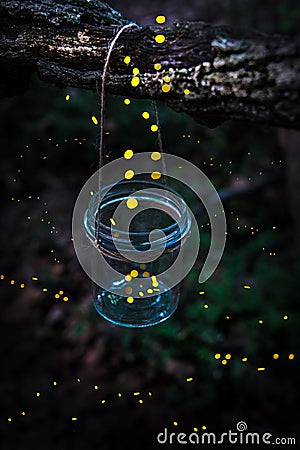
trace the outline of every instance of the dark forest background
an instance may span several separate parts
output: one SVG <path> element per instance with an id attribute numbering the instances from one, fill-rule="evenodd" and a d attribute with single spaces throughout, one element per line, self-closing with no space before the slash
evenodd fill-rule
<path id="1" fill-rule="evenodd" d="M 71 239 L 71 220 L 74 203 L 84 183 L 98 169 L 97 140 L 98 127 L 92 122 L 92 115 L 98 117 L 97 94 L 72 88 L 61 89 L 33 78 L 30 89 L 24 96 L 3 99 L 0 103 L 1 186 L 0 321 L 0 358 L 0 448 L 27 450 L 42 448 L 46 450 L 121 449 L 134 448 L 155 449 L 158 445 L 155 437 L 166 427 L 171 432 L 213 431 L 217 433 L 236 428 L 236 423 L 242 420 L 248 424 L 248 430 L 284 437 L 297 437 L 297 424 L 299 369 L 299 284 L 300 274 L 299 173 L 299 133 L 232 121 L 213 129 L 198 124 L 186 115 L 176 113 L 159 104 L 165 151 L 184 157 L 200 167 L 223 195 L 228 223 L 228 241 L 222 261 L 214 276 L 201 287 L 197 282 L 201 259 L 182 284 L 179 308 L 168 321 L 156 327 L 140 330 L 123 329 L 105 322 L 93 309 L 91 283 L 77 262 Z M 111 0 L 111 5 L 139 24 L 154 24 L 156 15 L 163 14 L 169 20 L 201 20 L 257 29 L 264 32 L 295 35 L 299 30 L 300 8 L 298 1 L 254 0 L 117 1 Z M 128 147 L 137 152 L 154 150 L 155 144 L 149 121 L 142 119 L 143 110 L 152 113 L 151 102 L 131 99 L 130 105 L 124 105 L 124 98 L 107 96 L 105 130 L 106 161 L 118 158 Z M 209 244 L 207 218 L 200 216 L 199 223 L 204 251 Z"/>

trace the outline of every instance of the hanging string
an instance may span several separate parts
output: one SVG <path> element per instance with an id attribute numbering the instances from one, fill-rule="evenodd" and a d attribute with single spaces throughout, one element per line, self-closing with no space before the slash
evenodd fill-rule
<path id="1" fill-rule="evenodd" d="M 136 24 L 132 22 L 123 26 L 119 30 L 109 44 L 108 51 L 106 56 L 102 74 L 102 80 L 100 93 L 99 112 L 100 119 L 99 136 L 99 169 L 101 169 L 103 162 L 103 149 L 104 145 L 103 141 L 104 133 L 104 120 L 105 98 L 105 80 L 108 68 L 110 57 L 114 47 L 118 39 L 125 29 L 135 26 L 136 27 L 140 27 Z M 163 148 L 160 124 L 159 119 L 158 111 L 156 101 L 152 102 L 156 124 L 158 128 L 157 133 L 159 152 L 161 153 L 162 161 L 163 172 L 166 173 L 165 161 L 163 155 Z M 100 216 L 100 211 L 101 193 L 102 183 L 101 174 L 99 170 L 98 191 L 98 213 L 96 219 L 96 239 L 98 247 L 100 243 L 100 225 L 101 221 Z M 167 180 L 166 176 L 163 176 L 163 182 L 166 186 Z M 98 93 L 98 87 L 97 90 Z"/>
<path id="2" fill-rule="evenodd" d="M 134 23 L 130 23 L 123 26 L 117 33 L 110 43 L 103 70 L 102 77 L 102 81 L 100 97 L 100 127 L 99 150 L 99 168 L 103 167 L 102 166 L 103 160 L 103 145 L 104 123 L 104 112 L 105 90 L 105 79 L 106 75 L 111 54 L 114 47 L 119 37 L 123 32 L 127 28 L 134 26 L 138 27 L 138 25 Z"/>
<path id="3" fill-rule="evenodd" d="M 165 161 L 164 154 L 162 139 L 160 123 L 159 118 L 158 110 L 156 101 L 154 100 L 152 103 L 156 124 L 158 128 L 157 133 L 157 138 L 159 151 L 161 154 L 162 165 L 163 173 L 166 174 L 166 165 Z M 167 178 L 164 174 L 162 179 L 164 184 L 167 185 Z"/>
<path id="4" fill-rule="evenodd" d="M 157 106 L 156 101 L 153 101 L 152 104 L 155 117 L 156 123 L 156 124 L 158 128 L 157 132 L 159 149 L 160 153 L 163 153 L 163 149 L 161 133 L 160 124 L 159 119 Z"/>
<path id="5" fill-rule="evenodd" d="M 103 162 L 103 147 L 104 125 L 104 116 L 105 94 L 105 80 L 109 63 L 110 57 L 113 49 L 118 39 L 125 29 L 133 26 L 138 27 L 138 25 L 132 22 L 123 26 L 122 27 L 111 41 L 109 45 L 108 51 L 106 56 L 102 74 L 102 79 L 100 95 L 100 104 L 99 113 L 100 117 L 99 148 L 99 169 L 101 169 Z M 100 227 L 100 205 L 102 182 L 100 173 L 99 171 L 98 190 L 99 194 L 98 208 L 98 214 L 96 220 L 96 239 L 99 247 Z"/>

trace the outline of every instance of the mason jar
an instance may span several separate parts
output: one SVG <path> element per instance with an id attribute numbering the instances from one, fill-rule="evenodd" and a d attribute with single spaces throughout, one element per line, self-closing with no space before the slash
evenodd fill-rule
<path id="1" fill-rule="evenodd" d="M 177 307 L 180 293 L 180 284 L 176 282 L 176 276 L 180 280 L 181 261 L 182 255 L 180 249 L 185 243 L 190 231 L 191 221 L 189 210 L 183 198 L 172 189 L 157 182 L 138 180 L 126 180 L 111 186 L 106 186 L 101 189 L 105 193 L 99 205 L 99 191 L 91 197 L 84 219 L 85 230 L 89 239 L 105 259 L 107 265 L 102 265 L 100 270 L 95 261 L 94 270 L 100 272 L 101 286 L 93 282 L 93 301 L 96 311 L 104 318 L 114 324 L 127 327 L 145 327 L 155 325 L 166 320 L 173 314 Z M 116 216 L 119 205 L 126 207 L 126 202 L 133 197 L 138 205 L 143 205 L 143 209 L 134 216 L 126 231 L 124 226 L 125 208 Z M 176 263 L 176 275 L 169 269 Z"/>

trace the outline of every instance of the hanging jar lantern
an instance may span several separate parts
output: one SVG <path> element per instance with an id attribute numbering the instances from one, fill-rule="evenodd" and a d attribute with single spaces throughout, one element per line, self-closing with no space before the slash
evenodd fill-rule
<path id="1" fill-rule="evenodd" d="M 180 249 L 189 234 L 191 223 L 189 212 L 185 201 L 176 192 L 169 188 L 163 190 L 161 184 L 149 181 L 138 180 L 136 181 L 122 181 L 113 186 L 106 186 L 102 188 L 106 193 L 102 200 L 99 208 L 99 192 L 95 193 L 90 200 L 84 219 L 85 230 L 88 237 L 104 258 L 108 265 L 101 265 L 101 286 L 93 282 L 94 306 L 98 313 L 107 320 L 115 324 L 128 327 L 145 327 L 157 324 L 169 318 L 177 308 L 180 290 L 179 284 L 174 286 L 174 270 L 168 271 L 176 262 L 179 273 L 182 265 Z M 139 206 L 140 212 L 134 212 L 134 216 L 127 229 L 122 225 L 127 223 L 126 210 L 135 210 Z M 99 268 L 96 261 L 93 269 L 96 273 Z M 112 278 L 111 267 L 116 273 Z"/>

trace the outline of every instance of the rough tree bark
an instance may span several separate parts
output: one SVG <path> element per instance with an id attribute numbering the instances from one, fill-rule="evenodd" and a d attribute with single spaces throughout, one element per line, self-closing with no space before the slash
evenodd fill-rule
<path id="1" fill-rule="evenodd" d="M 210 26 L 202 22 L 175 22 L 170 26 L 153 26 L 128 28 L 120 37 L 113 51 L 106 80 L 106 88 L 108 92 L 119 95 L 160 100 L 176 111 L 188 113 L 198 121 L 212 126 L 230 118 L 252 121 L 290 128 L 300 128 L 300 50 L 299 39 L 290 39 L 280 36 L 269 36 L 254 31 L 234 30 L 226 26 Z M 94 90 L 100 85 L 102 69 L 109 43 L 119 28 L 129 22 L 105 3 L 94 0 L 67 0 L 63 2 L 50 0 L 0 1 L 0 96 L 17 95 L 27 90 L 32 72 L 37 72 L 42 80 L 62 86 L 72 86 Z M 131 85 L 133 67 L 138 67 L 140 83 L 136 88 Z M 167 38 L 161 45 L 155 41 L 156 34 L 162 34 Z M 162 91 L 162 84 L 169 84 L 171 88 L 167 93 Z M 130 64 L 126 65 L 123 58 L 128 55 L 132 58 Z M 154 63 L 161 64 L 161 70 L 155 70 Z M 169 77 L 169 82 L 164 82 L 163 77 Z"/>

